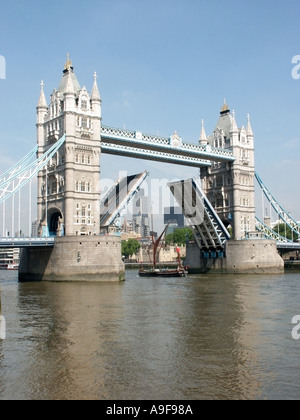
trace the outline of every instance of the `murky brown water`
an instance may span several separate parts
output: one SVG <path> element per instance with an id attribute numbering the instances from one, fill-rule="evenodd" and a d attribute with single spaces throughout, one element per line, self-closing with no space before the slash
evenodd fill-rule
<path id="1" fill-rule="evenodd" d="M 186 278 L 154 279 L 137 278 L 137 271 L 126 272 L 126 282 L 118 284 L 84 283 L 38 283 L 18 284 L 15 272 L 0 271 L 1 309 L 6 321 L 6 340 L 0 340 L 0 399 L 100 399 L 104 400 L 123 399 L 145 400 L 228 399 L 300 399 L 300 342 L 292 339 L 292 317 L 300 312 L 300 273 L 274 276 L 195 276 Z"/>

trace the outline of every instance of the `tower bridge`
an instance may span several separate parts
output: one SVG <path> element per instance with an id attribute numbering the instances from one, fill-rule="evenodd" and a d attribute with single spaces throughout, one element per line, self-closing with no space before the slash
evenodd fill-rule
<path id="1" fill-rule="evenodd" d="M 219 268 L 226 270 L 226 259 L 231 270 L 255 267 L 260 269 L 279 271 L 283 269 L 283 263 L 273 246 L 274 241 L 263 240 L 250 243 L 249 239 L 257 227 L 255 212 L 255 189 L 254 138 L 249 116 L 245 127 L 238 128 L 234 114 L 225 101 L 212 136 L 206 136 L 203 121 L 198 144 L 186 143 L 176 132 L 167 138 L 134 131 L 118 129 L 102 125 L 102 102 L 95 72 L 91 94 L 85 86 L 81 87 L 75 74 L 72 62 L 68 56 L 58 88 L 53 90 L 49 104 L 46 99 L 42 82 L 37 107 L 37 146 L 8 171 L 0 176 L 0 202 L 5 210 L 5 202 L 37 177 L 38 239 L 10 240 L 4 237 L 1 246 L 19 244 L 23 249 L 19 275 L 21 280 L 80 280 L 84 279 L 119 280 L 124 278 L 124 266 L 121 260 L 120 237 L 100 235 L 102 224 L 114 220 L 119 211 L 117 207 L 109 214 L 100 198 L 100 162 L 102 153 L 125 156 L 199 168 L 201 181 L 191 182 L 193 186 L 186 198 L 192 206 L 198 194 L 203 207 L 203 220 L 194 225 L 196 247 L 190 250 L 191 264 L 202 264 L 201 259 L 203 252 L 222 251 L 223 261 Z M 256 248 L 255 258 L 247 255 L 251 246 Z M 146 173 L 137 176 L 137 189 Z M 267 257 L 267 263 L 259 260 L 258 253 Z M 134 196 L 134 190 L 129 190 L 127 196 Z M 245 262 L 245 251 L 250 262 Z M 127 203 L 125 195 L 120 202 Z"/>

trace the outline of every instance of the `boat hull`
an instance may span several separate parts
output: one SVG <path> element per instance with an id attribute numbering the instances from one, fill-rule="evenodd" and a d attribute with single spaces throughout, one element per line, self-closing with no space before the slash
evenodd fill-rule
<path id="1" fill-rule="evenodd" d="M 139 276 L 142 277 L 184 277 L 188 274 L 186 270 L 154 270 L 156 271 L 151 270 L 147 271 L 148 270 L 139 270 Z"/>

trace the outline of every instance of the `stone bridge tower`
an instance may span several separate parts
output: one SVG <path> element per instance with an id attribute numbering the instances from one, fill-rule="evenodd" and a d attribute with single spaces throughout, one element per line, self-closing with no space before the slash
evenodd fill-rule
<path id="1" fill-rule="evenodd" d="M 38 204 L 39 236 L 56 236 L 53 247 L 29 247 L 22 250 L 19 272 L 19 281 L 119 281 L 125 279 L 125 268 L 121 258 L 121 236 L 100 236 L 100 187 L 101 101 L 95 73 L 92 90 L 90 94 L 85 87 L 81 87 L 75 75 L 72 63 L 68 56 L 59 87 L 52 92 L 49 105 L 46 100 L 42 83 L 37 109 L 37 127 L 38 157 L 42 156 L 47 150 L 65 134 L 65 141 L 49 163 L 38 175 Z"/>
<path id="2" fill-rule="evenodd" d="M 68 55 L 59 87 L 52 92 L 49 107 L 46 100 L 42 82 L 40 96 L 37 107 L 37 129 L 38 157 L 45 153 L 59 138 L 66 134 L 65 142 L 58 152 L 52 159 L 47 168 L 40 172 L 38 178 L 38 206 L 39 236 L 75 236 L 100 234 L 100 216 L 99 212 L 100 192 L 100 145 L 101 123 L 101 101 L 95 73 L 93 87 L 90 95 L 85 86 L 81 87 L 76 77 L 72 63 Z"/>
<path id="3" fill-rule="evenodd" d="M 234 110 L 231 115 L 228 105 L 224 103 L 215 129 L 213 133 L 210 137 L 206 137 L 203 125 L 200 139 L 200 144 L 209 144 L 214 147 L 224 148 L 228 148 L 232 150 L 236 160 L 232 163 L 223 163 L 213 162 L 211 168 L 201 168 L 201 173 L 202 185 L 205 193 L 226 227 L 231 226 L 233 230 L 233 239 L 244 239 L 247 233 L 255 230 L 255 190 L 254 186 L 255 178 L 254 149 L 254 139 L 249 116 L 247 126 L 239 128 L 237 126 Z"/>

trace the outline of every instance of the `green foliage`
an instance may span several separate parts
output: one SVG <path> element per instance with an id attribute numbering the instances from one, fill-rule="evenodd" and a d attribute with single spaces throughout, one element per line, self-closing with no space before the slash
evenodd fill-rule
<path id="1" fill-rule="evenodd" d="M 137 253 L 139 250 L 141 245 L 140 244 L 136 239 L 130 239 L 127 241 L 123 241 L 121 245 L 122 253 L 123 257 L 124 255 L 126 259 L 130 257 L 134 254 L 138 254 Z"/>
<path id="2" fill-rule="evenodd" d="M 280 234 L 281 236 L 285 237 L 290 240 L 297 241 L 298 239 L 298 235 L 294 232 L 292 230 L 289 226 L 287 226 L 283 223 L 278 223 L 273 229 L 275 232 Z"/>
<path id="3" fill-rule="evenodd" d="M 185 243 L 194 239 L 194 235 L 192 229 L 187 227 L 183 228 L 177 229 L 172 233 L 166 235 L 165 241 L 167 245 L 171 245 L 170 244 L 174 245 L 176 244 L 180 246 L 184 245 Z"/>

